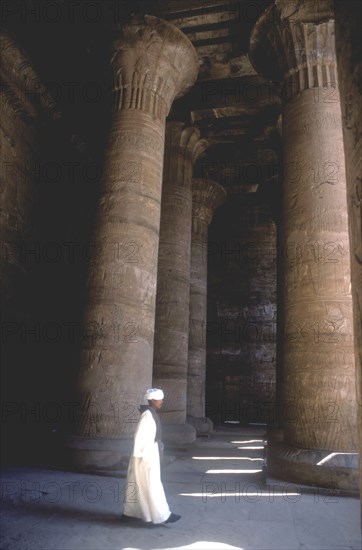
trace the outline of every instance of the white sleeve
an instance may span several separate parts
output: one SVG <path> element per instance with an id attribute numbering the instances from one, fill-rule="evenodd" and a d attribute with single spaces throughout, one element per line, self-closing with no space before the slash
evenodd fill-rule
<path id="1" fill-rule="evenodd" d="M 150 411 L 146 410 L 141 416 L 140 420 L 136 429 L 134 441 L 134 445 L 133 456 L 138 457 L 148 458 L 152 452 L 154 445 L 155 441 L 156 429 L 156 424 Z"/>

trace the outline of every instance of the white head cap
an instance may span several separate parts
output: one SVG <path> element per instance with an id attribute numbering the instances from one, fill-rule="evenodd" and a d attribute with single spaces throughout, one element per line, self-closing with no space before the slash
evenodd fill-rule
<path id="1" fill-rule="evenodd" d="M 162 390 L 160 389 L 155 388 L 151 388 L 147 390 L 145 396 L 145 400 L 161 400 L 164 398 L 164 394 Z"/>

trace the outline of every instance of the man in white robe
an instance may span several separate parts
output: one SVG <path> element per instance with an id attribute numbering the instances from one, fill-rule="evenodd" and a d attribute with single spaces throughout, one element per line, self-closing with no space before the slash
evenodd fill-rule
<path id="1" fill-rule="evenodd" d="M 161 444 L 161 425 L 157 412 L 162 406 L 164 395 L 161 389 L 152 388 L 146 391 L 145 398 L 150 405 L 141 407 L 142 414 L 135 432 L 133 450 L 128 469 L 123 517 L 139 518 L 146 522 L 151 522 L 155 524 L 166 523 L 173 523 L 182 517 L 172 513 L 169 508 L 161 481 L 160 466 L 160 455 L 159 448 Z"/>

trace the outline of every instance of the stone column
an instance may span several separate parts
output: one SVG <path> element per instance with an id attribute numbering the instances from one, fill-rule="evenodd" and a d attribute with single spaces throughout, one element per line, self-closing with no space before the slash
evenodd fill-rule
<path id="1" fill-rule="evenodd" d="M 38 433 L 45 434 L 38 428 L 44 426 L 43 419 L 24 420 L 16 404 L 22 404 L 25 410 L 32 410 L 42 395 L 37 374 L 44 372 L 38 367 L 43 357 L 39 350 L 45 348 L 44 337 L 38 327 L 39 311 L 34 311 L 36 288 L 35 282 L 40 262 L 43 262 L 39 216 L 44 185 L 39 176 L 47 157 L 44 148 L 45 136 L 56 133 L 56 121 L 59 115 L 56 103 L 47 95 L 46 90 L 27 55 L 10 35 L 3 28 L 0 33 L 0 49 L 1 53 L 0 74 L 0 255 L 1 364 L 2 372 L 0 392 L 2 403 L 13 403 L 19 411 L 10 415 L 3 421 L 1 439 L 6 460 L 19 456 L 19 451 L 33 457 L 34 442 Z"/>
<path id="2" fill-rule="evenodd" d="M 206 369 L 206 334 L 207 312 L 207 263 L 208 229 L 215 209 L 226 201 L 226 191 L 215 181 L 193 178 L 192 195 L 193 204 L 192 213 L 191 275 L 190 288 L 189 348 L 188 353 L 187 400 L 187 421 L 196 427 L 197 432 L 208 432 L 212 428 L 211 421 L 205 417 L 205 391 Z"/>
<path id="3" fill-rule="evenodd" d="M 194 162 L 207 146 L 207 141 L 200 138 L 200 131 L 176 121 L 169 121 L 166 126 L 165 158 L 162 193 L 156 308 L 154 352 L 153 386 L 162 388 L 165 392 L 165 401 L 160 415 L 163 423 L 163 436 L 165 443 L 189 443 L 195 440 L 196 434 L 194 428 L 186 423 L 186 408 L 189 318 L 190 270 L 192 208 L 192 176 Z"/>
<path id="4" fill-rule="evenodd" d="M 359 415 L 360 455 L 362 457 L 362 233 L 361 229 L 362 221 L 362 105 L 360 78 L 362 70 L 362 47 L 359 25 L 362 15 L 362 6 L 360 2 L 342 1 L 335 1 L 336 19 L 336 49 L 338 72 L 340 87 L 341 103 L 346 163 L 347 197 L 349 220 L 349 231 L 351 246 L 351 271 L 355 337 L 356 379 L 357 400 Z M 360 494 L 362 494 L 362 463 L 360 459 Z"/>
<path id="5" fill-rule="evenodd" d="M 39 228 L 36 222 L 40 195 L 39 177 L 35 167 L 41 167 L 44 162 L 44 152 L 42 148 L 42 140 L 46 130 L 53 131 L 55 127 L 50 126 L 59 115 L 55 103 L 46 93 L 45 89 L 26 54 L 22 51 L 17 43 L 4 29 L 0 32 L 0 49 L 1 53 L 0 76 L 1 81 L 0 96 L 1 120 L 0 143 L 0 194 L 2 215 L 0 221 L 1 264 L 2 282 L 1 288 L 2 310 L 2 320 L 9 330 L 9 335 L 5 334 L 5 344 L 15 343 L 14 350 L 19 352 L 21 343 L 19 326 L 24 319 L 25 298 L 23 294 L 32 264 L 36 262 L 36 248 L 39 243 Z M 13 324 L 6 325 L 5 321 Z"/>
<path id="6" fill-rule="evenodd" d="M 282 416 L 285 441 L 271 449 L 269 465 L 272 474 L 297 482 L 354 490 L 358 488 L 356 407 L 350 263 L 343 140 L 334 44 L 333 4 L 329 1 L 292 3 L 278 0 L 258 22 L 251 36 L 251 58 L 256 69 L 266 76 L 283 82 L 283 153 L 284 157 L 283 222 L 284 255 L 283 292 L 283 393 Z"/>
<path id="7" fill-rule="evenodd" d="M 82 413 L 78 438 L 71 443 L 78 450 L 73 456 L 80 467 L 117 468 L 131 447 L 131 438 L 139 418 L 138 405 L 143 402 L 144 390 L 152 384 L 152 369 L 162 175 L 164 152 L 165 119 L 173 101 L 193 85 L 198 75 L 198 60 L 196 52 L 190 41 L 176 27 L 155 17 L 146 15 L 132 20 L 117 28 L 111 59 L 114 72 L 114 112 L 105 158 L 104 173 L 95 228 L 94 249 L 88 280 L 88 300 L 85 317 L 85 327 L 89 327 L 88 343 L 83 346 L 80 385 L 82 396 Z"/>

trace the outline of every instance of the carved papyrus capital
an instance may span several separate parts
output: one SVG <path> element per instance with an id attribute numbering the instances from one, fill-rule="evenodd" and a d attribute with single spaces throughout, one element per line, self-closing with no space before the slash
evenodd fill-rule
<path id="1" fill-rule="evenodd" d="M 198 178 L 194 178 L 193 181 L 192 191 L 193 201 L 193 220 L 200 220 L 208 224 L 210 224 L 215 209 L 225 202 L 227 195 L 225 189 L 215 181 Z"/>
<path id="2" fill-rule="evenodd" d="M 288 97 L 307 89 L 321 87 L 338 87 L 334 38 L 334 18 L 333 3 L 329 0 L 314 1 L 308 0 L 298 3 L 277 0 L 274 5 L 270 7 L 258 21 L 251 35 L 250 42 L 250 59 L 255 69 L 265 77 L 283 82 L 288 91 Z"/>
<path id="3" fill-rule="evenodd" d="M 166 122 L 165 144 L 164 177 L 170 179 L 178 175 L 178 182 L 191 187 L 191 182 L 194 163 L 197 159 L 206 149 L 209 145 L 208 141 L 202 137 L 199 129 L 195 127 L 186 127 L 184 123 L 174 120 Z"/>
<path id="4" fill-rule="evenodd" d="M 179 153 L 190 159 L 194 163 L 201 154 L 206 150 L 209 145 L 208 141 L 202 137 L 199 129 L 192 126 L 187 126 L 182 122 L 171 120 L 166 123 L 165 146 L 165 150 L 170 153 Z"/>
<path id="5" fill-rule="evenodd" d="M 196 50 L 188 38 L 175 26 L 154 16 L 144 15 L 133 19 L 117 28 L 117 35 L 113 42 L 111 59 L 114 75 L 114 92 L 115 110 L 134 109 L 145 111 L 160 119 L 167 116 L 174 99 L 183 95 L 195 82 L 198 74 L 199 66 Z"/>

